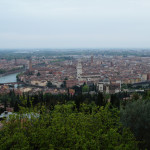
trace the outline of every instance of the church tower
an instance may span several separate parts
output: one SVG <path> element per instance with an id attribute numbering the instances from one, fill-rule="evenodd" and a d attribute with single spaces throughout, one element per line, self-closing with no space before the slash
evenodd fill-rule
<path id="1" fill-rule="evenodd" d="M 78 61 L 77 68 L 77 77 L 78 79 L 81 78 L 82 70 L 82 66 L 81 61 Z"/>
<path id="2" fill-rule="evenodd" d="M 15 64 L 17 67 L 17 59 L 15 57 Z"/>
<path id="3" fill-rule="evenodd" d="M 31 73 L 32 70 L 32 59 L 29 60 L 28 68 Z"/>
<path id="4" fill-rule="evenodd" d="M 93 54 L 91 57 L 91 64 L 93 64 Z"/>

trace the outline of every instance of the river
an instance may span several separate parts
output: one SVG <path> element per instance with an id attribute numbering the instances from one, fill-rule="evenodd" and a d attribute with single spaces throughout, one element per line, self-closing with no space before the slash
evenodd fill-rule
<path id="1" fill-rule="evenodd" d="M 15 74 L 12 74 L 0 77 L 0 83 L 4 83 L 17 82 L 17 81 L 16 77 L 18 73 L 13 73 Z"/>

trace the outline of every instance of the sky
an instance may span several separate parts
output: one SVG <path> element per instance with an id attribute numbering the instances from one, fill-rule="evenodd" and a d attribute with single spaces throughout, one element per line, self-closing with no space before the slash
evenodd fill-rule
<path id="1" fill-rule="evenodd" d="M 0 48 L 150 48 L 150 0 L 0 0 Z"/>

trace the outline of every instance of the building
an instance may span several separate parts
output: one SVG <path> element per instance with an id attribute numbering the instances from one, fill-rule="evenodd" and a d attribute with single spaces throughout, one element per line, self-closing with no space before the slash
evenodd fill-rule
<path id="1" fill-rule="evenodd" d="M 29 62 L 28 67 L 30 73 L 32 70 L 32 59 L 30 59 Z"/>
<path id="2" fill-rule="evenodd" d="M 76 80 L 66 80 L 66 87 L 69 88 L 70 88 L 78 84 L 78 81 Z"/>
<path id="3" fill-rule="evenodd" d="M 121 84 L 119 83 L 111 83 L 109 79 L 104 79 L 104 80 L 100 82 L 97 84 L 98 88 L 99 91 L 103 93 L 112 94 L 117 93 L 121 91 Z"/>
<path id="4" fill-rule="evenodd" d="M 83 74 L 82 70 L 82 66 L 81 61 L 78 61 L 77 68 L 77 79 L 80 79 L 81 77 L 82 72 Z"/>
<path id="5" fill-rule="evenodd" d="M 91 56 L 91 64 L 93 64 L 93 56 Z"/>

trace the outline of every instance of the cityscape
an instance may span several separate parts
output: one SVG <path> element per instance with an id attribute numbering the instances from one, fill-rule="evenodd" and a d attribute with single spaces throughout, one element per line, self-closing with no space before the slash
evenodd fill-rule
<path id="1" fill-rule="evenodd" d="M 140 137 L 150 128 L 147 127 L 149 121 L 146 122 L 146 126 L 139 125 L 145 116 L 147 119 L 149 114 L 150 72 L 150 53 L 148 49 L 139 50 L 135 49 L 110 49 L 105 50 L 95 49 L 85 49 L 47 50 L 25 50 L 21 52 L 18 50 L 0 50 L 0 98 L 0 134 L 2 142 L 4 137 L 1 132 L 5 131 L 7 133 L 9 127 L 8 123 L 14 120 L 9 118 L 14 115 L 16 122 L 18 117 L 23 119 L 18 120 L 19 130 L 23 134 L 22 126 L 26 127 L 26 118 L 28 121 L 31 130 L 36 130 L 33 132 L 38 132 L 36 136 L 40 136 L 39 134 L 40 130 L 45 131 L 49 133 L 53 133 L 59 137 L 63 136 L 61 127 L 56 132 L 55 130 L 47 131 L 47 126 L 55 128 L 57 123 L 53 125 L 49 125 L 49 117 L 53 117 L 48 112 L 54 113 L 57 117 L 52 118 L 57 120 L 66 129 L 72 125 L 73 120 L 68 122 L 66 119 L 70 118 L 73 115 L 75 115 L 78 123 L 70 129 L 71 130 L 84 122 L 87 126 L 88 121 L 83 114 L 82 122 L 76 115 L 84 112 L 89 117 L 94 113 L 100 113 L 102 121 L 106 113 L 109 119 L 103 123 L 104 129 L 101 125 L 93 130 L 88 129 L 83 125 L 81 125 L 82 130 L 88 130 L 93 134 L 97 134 L 97 131 L 102 130 L 107 134 L 110 129 L 105 130 L 105 127 L 109 128 L 114 126 L 108 122 L 114 119 L 116 123 L 117 121 L 112 112 L 118 110 L 117 116 L 121 115 L 120 121 L 123 125 L 122 127 L 129 135 L 124 137 L 125 139 L 121 144 L 126 145 L 126 140 L 127 140 L 132 149 L 139 147 L 149 147 L 149 134 L 144 138 Z M 139 132 L 143 128 L 143 132 L 136 135 L 137 139 L 142 138 L 141 141 L 145 141 L 147 144 L 138 144 L 129 130 L 128 132 L 125 123 L 127 123 L 133 133 Z M 99 122 L 94 121 L 96 117 L 91 117 L 93 120 L 92 126 L 98 125 L 101 121 Z M 53 141 L 55 136 L 50 136 L 46 139 L 48 142 Z M 78 147 L 74 149 L 81 149 L 76 145 L 69 143 L 69 147 Z M 67 121 L 68 126 L 64 121 L 59 120 L 58 111 L 62 117 L 61 119 Z M 36 126 L 43 125 L 43 129 L 35 129 Z M 20 143 L 18 144 L 23 148 L 26 146 Z M 120 132 L 119 136 L 123 136 L 124 132 Z M 100 144 L 99 142 L 95 146 L 95 150 Z M 30 124 L 32 120 L 36 124 L 34 125 Z M 39 117 L 44 117 L 46 121 L 44 121 Z M 48 149 L 48 145 L 46 144 L 44 149 Z M 82 133 L 75 133 L 79 135 L 82 137 Z M 15 132 L 16 126 L 13 130 L 13 135 Z M 108 144 L 104 147 L 108 150 Z M 29 138 L 33 135 L 27 134 Z M 60 143 L 58 146 L 65 146 Z M 28 132 L 29 128 L 26 128 L 26 132 Z M 57 146 L 57 141 L 53 143 Z M 39 145 L 40 149 L 44 147 Z M 86 141 L 90 140 L 85 137 Z M 100 119 L 98 115 L 96 119 Z M 135 128 L 138 124 L 139 128 Z M 43 112 L 43 107 L 46 112 Z M 42 139 L 38 142 L 41 143 Z M 88 146 L 91 147 L 92 143 Z M 138 121 L 134 121 L 135 118 Z M 12 126 L 15 123 L 11 123 Z M 76 139 L 78 142 L 79 138 Z M 116 142 L 119 143 L 118 139 Z"/>
<path id="2" fill-rule="evenodd" d="M 150 18 L 150 0 L 128 0 L 124 1 L 114 0 L 31 0 L 0 0 L 0 150 L 150 150 Z"/>
<path id="3" fill-rule="evenodd" d="M 94 92 L 99 91 L 103 93 L 113 94 L 125 91 L 135 92 L 136 90 L 143 91 L 149 88 L 150 74 L 150 57 L 144 56 L 137 56 L 135 51 L 135 55 L 128 53 L 128 51 L 123 51 L 123 54 L 118 55 L 116 51 L 110 55 L 108 50 L 108 54 L 101 54 L 100 51 L 92 54 L 80 55 L 80 51 L 76 55 L 75 52 L 77 51 L 73 50 L 71 55 L 65 51 L 66 55 L 59 56 L 57 53 L 49 56 L 45 56 L 37 54 L 31 54 L 31 58 L 19 58 L 16 53 L 16 58 L 9 59 L 7 58 L 1 58 L 0 62 L 0 66 L 1 76 L 19 73 L 14 78 L 14 82 L 7 82 L 3 83 L 2 77 L 0 79 L 1 81 L 0 86 L 1 90 L 0 93 L 10 92 L 10 90 L 14 90 L 16 93 L 21 94 L 25 92 L 34 93 L 42 92 L 47 93 L 57 94 L 62 93 L 66 94 L 68 90 L 73 94 L 75 94 L 74 86 L 78 86 L 79 87 L 85 84 L 89 87 L 94 85 L 96 90 L 90 89 L 86 92 Z"/>

